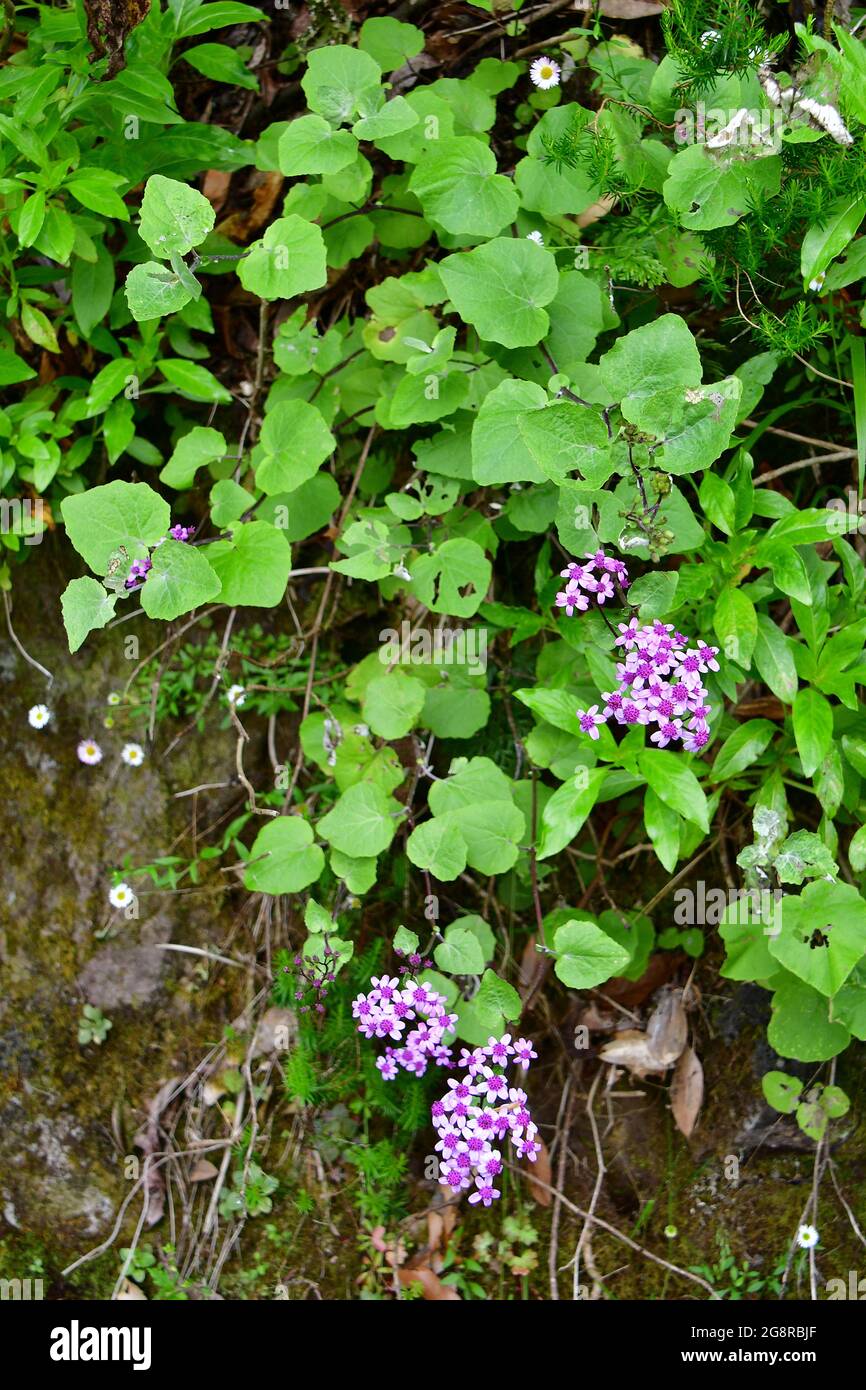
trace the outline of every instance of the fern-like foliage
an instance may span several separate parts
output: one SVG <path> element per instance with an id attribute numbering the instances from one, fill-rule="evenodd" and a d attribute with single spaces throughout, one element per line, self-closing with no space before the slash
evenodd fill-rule
<path id="1" fill-rule="evenodd" d="M 826 321 L 820 320 L 815 306 L 800 299 L 784 316 L 779 317 L 766 311 L 760 313 L 758 321 L 758 334 L 765 346 L 782 357 L 789 357 L 795 354 L 802 355 L 817 344 L 819 340 L 829 332 L 829 326 Z"/>
<path id="2" fill-rule="evenodd" d="M 559 171 L 563 168 L 581 169 L 595 188 L 599 197 L 611 198 L 626 206 L 638 196 L 638 187 L 626 172 L 613 135 L 603 124 L 593 121 L 586 112 L 578 112 L 568 128 L 556 136 L 549 135 L 543 138 L 544 162 Z"/>
<path id="3" fill-rule="evenodd" d="M 721 74 L 738 75 L 755 70 L 760 63 L 772 60 L 787 46 L 787 34 L 769 36 L 753 0 L 718 0 L 711 8 L 702 0 L 671 0 L 660 17 L 669 55 L 674 58 L 682 74 L 681 89 L 693 97 L 711 88 Z"/>

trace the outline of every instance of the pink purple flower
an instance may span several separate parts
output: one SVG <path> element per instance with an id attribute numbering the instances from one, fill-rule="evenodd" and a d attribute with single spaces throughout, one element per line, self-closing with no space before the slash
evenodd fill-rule
<path id="1" fill-rule="evenodd" d="M 625 564 L 616 558 L 605 555 L 604 551 L 600 549 L 587 553 L 584 564 L 572 562 L 560 573 L 567 581 L 565 589 L 556 595 L 555 602 L 557 607 L 564 608 L 567 617 L 571 617 L 575 611 L 586 611 L 589 606 L 588 595 L 592 595 L 599 606 L 614 597 L 615 585 L 624 591 L 629 587 L 629 576 Z"/>
<path id="2" fill-rule="evenodd" d="M 134 588 L 140 581 L 144 581 L 148 572 L 152 567 L 152 562 L 149 557 L 141 560 L 137 560 L 132 563 L 124 586 L 128 589 Z"/>
<path id="3" fill-rule="evenodd" d="M 624 659 L 617 664 L 618 690 L 602 694 L 604 705 L 600 716 L 596 705 L 576 713 L 582 731 L 594 739 L 598 738 L 598 726 L 611 720 L 626 727 L 638 725 L 653 726 L 649 741 L 661 748 L 678 743 L 687 751 L 698 751 L 709 742 L 709 721 L 711 709 L 701 677 L 707 670 L 718 670 L 718 649 L 701 642 L 692 648 L 686 637 L 671 626 L 657 621 L 641 627 L 633 617 L 628 624 L 620 624 L 615 646 L 624 649 Z"/>
<path id="4" fill-rule="evenodd" d="M 402 983 L 397 977 L 384 976 L 371 978 L 369 991 L 358 995 L 352 1005 L 353 1016 L 358 1020 L 358 1030 L 368 1039 L 387 1038 L 401 1046 L 388 1046 L 376 1064 L 384 1080 L 393 1080 L 401 1069 L 418 1076 L 424 1075 L 430 1063 L 447 1068 L 452 1062 L 452 1051 L 443 1041 L 456 1025 L 457 1015 L 447 1013 L 446 999 L 428 985 L 412 980 Z M 452 1088 L 443 1102 L 442 1114 L 456 1110 L 463 1101 L 468 1105 L 472 1100 L 472 1090 L 467 1086 L 458 1093 Z"/>
<path id="5" fill-rule="evenodd" d="M 541 1149 L 535 1125 L 528 1110 L 526 1093 L 518 1087 L 510 1087 L 504 1069 L 514 1061 L 525 1071 L 537 1055 L 530 1042 L 522 1038 L 513 1041 L 509 1033 L 498 1039 L 491 1037 L 486 1046 L 462 1051 L 460 1061 L 463 1077 L 449 1079 L 447 1093 L 431 1107 L 431 1118 L 438 1135 L 435 1148 L 444 1158 L 439 1183 L 456 1191 L 469 1192 L 469 1204 L 489 1206 L 501 1195 L 494 1183 L 504 1167 L 501 1150 L 494 1146 L 508 1136 L 518 1155 L 534 1162 Z M 466 1092 L 470 1094 L 470 1104 L 466 1103 Z"/>

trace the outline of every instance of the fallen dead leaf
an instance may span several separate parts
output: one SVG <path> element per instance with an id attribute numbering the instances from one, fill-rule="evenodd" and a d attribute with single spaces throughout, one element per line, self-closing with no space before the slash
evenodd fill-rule
<path id="1" fill-rule="evenodd" d="M 215 1079 L 206 1081 L 202 1089 L 202 1097 L 205 1105 L 211 1106 L 217 1103 L 220 1098 L 225 1092 L 225 1087 L 220 1085 Z"/>
<path id="2" fill-rule="evenodd" d="M 427 1215 L 428 1241 L 428 1255 L 437 1273 L 446 1254 L 449 1240 L 457 1221 L 457 1211 L 455 1205 L 447 1205 L 439 1209 L 429 1211 Z"/>
<path id="3" fill-rule="evenodd" d="M 251 1060 L 270 1053 L 288 1051 L 297 1034 L 297 1024 L 295 1016 L 292 1011 L 284 1008 L 273 1007 L 268 1009 L 261 1018 L 258 1023 L 250 1054 Z"/>
<path id="4" fill-rule="evenodd" d="M 596 9 L 598 13 L 608 18 L 628 20 L 653 16 L 662 12 L 664 6 L 654 0 L 599 0 L 596 6 L 596 0 L 575 0 L 575 9 L 585 11 Z"/>
<path id="5" fill-rule="evenodd" d="M 406 1270 L 399 1270 L 398 1275 L 401 1284 L 406 1288 L 416 1282 L 422 1285 L 424 1301 L 461 1301 L 459 1293 L 452 1287 L 443 1283 L 431 1268 L 422 1267 L 418 1269 Z"/>
<path id="6" fill-rule="evenodd" d="M 231 172 L 223 170 L 210 169 L 206 173 L 202 182 L 202 192 L 217 213 L 221 210 L 226 200 L 231 179 Z"/>
<path id="7" fill-rule="evenodd" d="M 577 1015 L 575 1027 L 584 1027 L 590 1032 L 613 1032 L 622 1015 L 606 1008 L 592 1000 Z"/>
<path id="8" fill-rule="evenodd" d="M 746 719 L 761 717 L 783 721 L 787 712 L 781 701 L 774 697 L 768 696 L 738 703 L 731 711 L 735 718 Z"/>
<path id="9" fill-rule="evenodd" d="M 670 1098 L 671 1110 L 678 1128 L 687 1139 L 691 1136 L 698 1118 L 704 1096 L 704 1076 L 701 1062 L 691 1045 L 687 1046 L 681 1054 L 675 1066 L 670 1089 Z"/>
<path id="10" fill-rule="evenodd" d="M 580 213 L 576 219 L 579 227 L 583 228 L 592 224 L 607 214 L 616 205 L 616 199 L 605 196 Z"/>
<path id="11" fill-rule="evenodd" d="M 407 1256 L 407 1251 L 403 1242 L 399 1240 L 396 1247 L 385 1239 L 386 1232 L 384 1227 L 378 1226 L 371 1232 L 371 1241 L 375 1248 L 385 1255 L 387 1263 L 393 1267 L 402 1265 L 405 1261 Z"/>
<path id="12" fill-rule="evenodd" d="M 163 1147 L 160 1131 L 161 1118 L 172 1099 L 177 1086 L 178 1078 L 171 1078 L 162 1085 L 156 1095 L 147 1103 L 146 1110 L 147 1119 L 145 1125 L 133 1139 L 133 1144 L 142 1150 L 145 1159 L 160 1152 Z M 147 1204 L 145 1221 L 148 1227 L 155 1225 L 163 1216 L 165 1205 L 165 1180 L 162 1167 L 146 1163 L 144 1171 L 144 1188 Z"/>
<path id="13" fill-rule="evenodd" d="M 541 983 L 549 966 L 549 959 L 536 950 L 537 934 L 533 933 L 527 942 L 521 958 L 519 970 L 519 992 L 522 1000 L 526 1000 Z"/>
<path id="14" fill-rule="evenodd" d="M 678 1060 L 687 1043 L 687 1024 L 681 989 L 666 988 L 648 1021 L 646 1031 L 634 1029 L 623 1030 L 601 1048 L 600 1057 L 608 1063 L 625 1067 L 640 1079 L 652 1073 L 663 1073 Z"/>
<path id="15" fill-rule="evenodd" d="M 148 1301 L 146 1296 L 140 1287 L 134 1282 L 125 1278 L 117 1295 L 117 1301 Z"/>
<path id="16" fill-rule="evenodd" d="M 540 1143 L 541 1147 L 534 1163 L 527 1164 L 525 1171 L 529 1188 L 536 1203 L 544 1207 L 550 1206 L 552 1201 L 552 1194 L 548 1188 L 552 1183 L 552 1172 L 549 1151 L 544 1141 L 537 1136 L 536 1142 Z M 547 1188 L 541 1184 L 548 1184 Z"/>
<path id="17" fill-rule="evenodd" d="M 190 1173 L 189 1178 L 189 1182 L 200 1182 L 213 1180 L 217 1176 L 218 1170 L 216 1166 L 207 1159 L 202 1158 L 197 1160 Z"/>
<path id="18" fill-rule="evenodd" d="M 238 242 L 246 242 L 252 233 L 256 232 L 270 217 L 284 182 L 284 176 L 277 171 L 267 171 L 258 176 L 259 180 L 252 190 L 252 202 L 250 207 L 231 214 L 216 226 L 216 232 Z"/>

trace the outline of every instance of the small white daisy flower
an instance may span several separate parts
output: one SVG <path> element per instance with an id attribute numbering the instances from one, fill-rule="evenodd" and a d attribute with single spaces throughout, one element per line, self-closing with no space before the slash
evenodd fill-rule
<path id="1" fill-rule="evenodd" d="M 545 90 L 553 88 L 559 85 L 561 72 L 560 66 L 550 58 L 542 56 L 533 61 L 530 67 L 529 73 L 532 83 L 540 89 Z"/>
<path id="2" fill-rule="evenodd" d="M 108 706 L 118 706 L 121 702 L 121 696 L 119 692 L 113 691 L 108 694 L 106 702 Z"/>
<path id="3" fill-rule="evenodd" d="M 802 1249 L 806 1250 L 814 1248 L 818 1244 L 819 1238 L 819 1232 L 814 1226 L 807 1224 L 802 1224 L 798 1229 L 796 1237 L 797 1245 Z"/>
<path id="4" fill-rule="evenodd" d="M 533 241 L 540 246 L 544 246 L 544 241 L 542 233 L 536 229 L 528 233 L 526 239 Z"/>
<path id="5" fill-rule="evenodd" d="M 101 748 L 94 740 L 88 738 L 81 741 L 77 747 L 77 755 L 80 761 L 87 765 L 96 765 L 102 761 L 103 755 Z"/>
<path id="6" fill-rule="evenodd" d="M 116 909 L 122 909 L 127 907 L 135 900 L 135 896 L 129 885 L 125 882 L 121 882 L 110 889 L 109 894 L 109 901 L 111 906 Z"/>
<path id="7" fill-rule="evenodd" d="M 51 717 L 49 709 L 43 704 L 36 704 L 28 710 L 28 722 L 33 729 L 43 729 L 48 723 Z"/>
<path id="8" fill-rule="evenodd" d="M 134 767 L 140 766 L 144 760 L 144 751 L 140 744 L 133 742 L 126 743 L 122 750 L 121 756 L 124 763 L 129 766 Z"/>
<path id="9" fill-rule="evenodd" d="M 229 704 L 237 708 L 241 707 L 245 700 L 245 691 L 243 686 L 238 684 L 233 684 L 229 689 L 226 697 Z"/>

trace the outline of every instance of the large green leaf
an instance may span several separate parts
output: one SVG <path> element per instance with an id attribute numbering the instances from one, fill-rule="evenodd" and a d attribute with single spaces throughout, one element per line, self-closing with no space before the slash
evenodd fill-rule
<path id="1" fill-rule="evenodd" d="M 554 936 L 555 973 L 567 987 L 580 990 L 592 988 L 605 982 L 628 965 L 631 953 L 589 919 L 570 919 L 557 929 Z"/>
<path id="2" fill-rule="evenodd" d="M 687 820 L 699 826 L 705 833 L 709 833 L 709 821 L 706 797 L 694 773 L 684 763 L 680 754 L 658 749 L 645 749 L 638 754 L 638 767 L 649 785 L 661 801 Z"/>
<path id="3" fill-rule="evenodd" d="M 790 640 L 770 617 L 764 614 L 758 614 L 754 658 L 755 665 L 761 678 L 771 691 L 784 703 L 792 704 L 798 689 L 798 677 Z"/>
<path id="4" fill-rule="evenodd" d="M 98 574 L 106 574 L 112 557 L 116 557 L 121 546 L 127 550 L 129 562 L 142 556 L 165 535 L 170 524 L 170 510 L 167 502 L 145 484 L 117 480 L 81 493 L 67 496 L 60 505 L 69 540 L 91 569 Z"/>
<path id="5" fill-rule="evenodd" d="M 714 153 L 701 144 L 694 144 L 682 150 L 671 159 L 663 189 L 664 201 L 683 226 L 693 230 L 709 230 L 732 225 L 747 213 L 758 197 L 779 193 L 782 162 L 778 155 L 755 156 L 748 153 Z"/>
<path id="6" fill-rule="evenodd" d="M 388 848 L 398 827 L 399 805 L 379 787 L 370 783 L 361 782 L 350 787 L 342 794 L 333 808 L 319 822 L 317 827 L 322 838 L 328 840 L 332 847 L 348 855 L 362 858 L 375 856 Z"/>
<path id="7" fill-rule="evenodd" d="M 481 546 L 466 537 L 456 537 L 446 541 L 431 554 L 421 554 L 411 568 L 413 587 L 420 601 L 433 612 L 466 618 L 472 616 L 484 600 L 492 572 L 491 566 Z"/>
<path id="8" fill-rule="evenodd" d="M 793 724 L 796 743 L 805 776 L 811 777 L 820 766 L 831 747 L 833 736 L 833 710 L 825 696 L 809 685 L 798 691 L 793 703 Z"/>
<path id="9" fill-rule="evenodd" d="M 762 754 L 777 730 L 775 725 L 764 719 L 752 719 L 737 728 L 725 741 L 718 753 L 710 775 L 713 781 L 733 777 L 752 765 Z"/>
<path id="10" fill-rule="evenodd" d="M 147 181 L 141 204 L 139 231 L 142 239 L 156 256 L 166 260 L 174 253 L 184 255 L 202 242 L 214 226 L 215 216 L 213 205 L 200 193 L 186 184 L 154 173 Z"/>
<path id="11" fill-rule="evenodd" d="M 767 1033 L 770 1046 L 781 1056 L 804 1062 L 825 1061 L 835 1056 L 848 1045 L 851 1036 L 846 1026 L 830 1020 L 831 1005 L 826 997 L 794 976 L 786 976 L 774 993 L 772 1000 L 772 1015 Z"/>
<path id="12" fill-rule="evenodd" d="M 337 173 L 355 160 L 358 149 L 357 139 L 349 131 L 335 130 L 322 116 L 307 114 L 292 121 L 280 137 L 278 144 L 279 171 L 288 176 Z"/>
<path id="13" fill-rule="evenodd" d="M 536 412 L 547 404 L 547 393 L 533 382 L 508 379 L 497 386 L 486 396 L 478 412 L 472 432 L 472 467 L 474 480 L 483 486 L 514 482 L 542 482 L 547 475 L 535 460 L 524 442 L 518 427 L 522 416 L 528 411 Z"/>
<path id="14" fill-rule="evenodd" d="M 496 158 L 488 146 L 473 137 L 454 137 L 438 140 L 431 156 L 417 166 L 410 180 L 409 189 L 418 197 L 426 218 L 440 224 L 447 232 L 468 234 L 476 239 L 495 236 L 515 218 L 519 204 L 518 194 L 509 178 L 496 173 Z"/>
<path id="15" fill-rule="evenodd" d="M 232 539 L 218 541 L 207 547 L 208 558 L 220 582 L 219 598 L 221 602 L 234 606 L 274 607 L 283 600 L 291 566 L 291 551 L 285 535 L 267 522 L 258 520 L 232 526 Z"/>
<path id="16" fill-rule="evenodd" d="M 426 687 L 421 681 L 399 670 L 386 672 L 383 667 L 382 674 L 370 681 L 366 688 L 362 708 L 364 721 L 377 736 L 389 739 L 400 738 L 407 734 L 418 720 L 425 703 Z"/>
<path id="17" fill-rule="evenodd" d="M 513 348 L 536 344 L 547 331 L 549 320 L 544 308 L 556 295 L 559 282 L 555 259 L 550 253 L 527 239 L 497 238 L 469 252 L 452 255 L 440 262 L 438 268 L 447 292 L 460 316 L 476 328 L 482 338 Z"/>
<path id="18" fill-rule="evenodd" d="M 307 67 L 301 82 L 309 107 L 333 123 L 345 122 L 365 103 L 375 104 L 380 90 L 381 72 L 379 66 L 369 54 L 348 45 L 313 47 L 307 55 Z"/>
<path id="19" fill-rule="evenodd" d="M 600 414 L 590 408 L 564 402 L 554 402 L 545 409 L 525 412 L 516 419 L 520 436 L 527 453 L 543 476 L 562 484 L 575 470 L 591 488 L 601 488 L 615 470 L 615 464 L 611 454 L 609 433 Z"/>
<path id="20" fill-rule="evenodd" d="M 113 616 L 118 595 L 109 593 L 98 581 L 88 576 L 72 580 L 67 586 L 61 598 L 62 613 L 70 652 L 76 652 L 90 631 L 105 627 Z"/>
<path id="21" fill-rule="evenodd" d="M 226 451 L 226 441 L 221 432 L 206 426 L 195 426 L 178 440 L 170 457 L 160 473 L 160 480 L 169 486 L 182 490 L 192 487 L 198 468 L 222 458 Z"/>
<path id="22" fill-rule="evenodd" d="M 573 778 L 565 782 L 552 795 L 543 808 L 538 839 L 538 859 L 542 860 L 560 852 L 575 839 L 596 802 L 606 775 L 606 768 L 594 768 L 587 771 L 585 785 Z"/>
<path id="23" fill-rule="evenodd" d="M 275 894 L 300 892 L 318 879 L 324 866 L 324 854 L 320 846 L 314 844 L 313 828 L 301 816 L 292 814 L 271 819 L 259 832 L 251 848 L 249 861 L 243 875 L 244 886 L 248 891 Z"/>
<path id="24" fill-rule="evenodd" d="M 149 617 L 169 621 L 220 595 L 220 581 L 202 550 L 184 542 L 168 539 L 153 552 L 152 567 L 148 573 L 140 594 L 142 607 Z"/>
<path id="25" fill-rule="evenodd" d="M 769 940 L 770 954 L 792 973 L 822 994 L 832 996 L 839 990 L 856 964 L 866 953 L 866 905 L 856 888 L 851 885 L 821 879 L 808 884 L 799 896 L 784 896 L 781 906 L 781 931 Z"/>
<path id="26" fill-rule="evenodd" d="M 311 479 L 335 448 L 336 442 L 321 413 L 316 407 L 299 398 L 275 404 L 266 414 L 260 436 L 261 457 L 256 468 L 256 484 L 268 494 L 290 493 Z"/>
<path id="27" fill-rule="evenodd" d="M 325 285 L 327 277 L 325 244 L 319 227 L 297 215 L 293 214 L 272 222 L 261 241 L 256 243 L 247 256 L 238 263 L 238 278 L 246 290 L 267 300 L 287 299 Z"/>
<path id="28" fill-rule="evenodd" d="M 511 782 L 489 758 L 476 757 L 462 764 L 453 776 L 434 783 L 429 793 L 429 804 L 434 820 L 422 823 L 413 831 L 407 843 L 407 855 L 413 863 L 432 872 L 444 882 L 456 878 L 467 862 L 483 874 L 505 873 L 516 862 L 519 842 L 526 830 L 524 815 L 513 803 Z"/>
<path id="29" fill-rule="evenodd" d="M 843 251 L 857 231 L 866 213 L 866 201 L 861 197 L 844 196 L 822 211 L 821 218 L 807 229 L 801 245 L 801 269 L 804 291 L 808 292 L 812 284 L 824 274 L 832 261 Z"/>
<path id="30" fill-rule="evenodd" d="M 434 959 L 438 968 L 447 974 L 462 975 L 480 974 L 484 970 L 485 957 L 477 936 L 470 929 L 455 923 L 446 929 L 444 942 L 437 946 L 434 951 Z"/>

